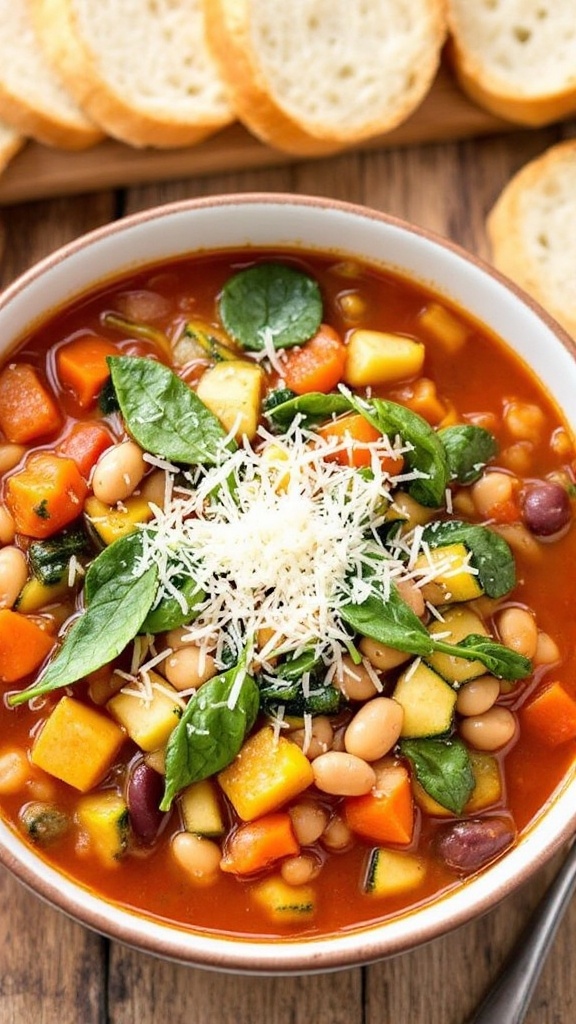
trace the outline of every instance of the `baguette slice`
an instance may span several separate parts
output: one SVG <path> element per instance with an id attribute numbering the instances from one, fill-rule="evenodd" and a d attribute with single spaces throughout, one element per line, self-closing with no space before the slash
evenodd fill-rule
<path id="1" fill-rule="evenodd" d="M 27 0 L 0 0 L 1 31 L 0 36 L 0 116 L 16 133 L 31 137 L 44 144 L 70 149 L 80 149 L 92 145 L 102 137 L 102 133 L 77 106 L 45 59 L 35 32 Z"/>
<path id="2" fill-rule="evenodd" d="M 204 0 L 208 39 L 229 89 L 230 99 L 240 120 L 260 139 L 278 149 L 300 156 L 334 152 L 390 130 L 408 117 L 427 94 L 437 70 L 446 30 L 443 0 L 234 0 Z"/>
<path id="3" fill-rule="evenodd" d="M 26 143 L 26 138 L 17 132 L 10 126 L 4 123 L 0 122 L 0 174 L 4 171 L 13 158 Z"/>
<path id="4" fill-rule="evenodd" d="M 46 53 L 68 89 L 89 116 L 110 135 L 135 146 L 176 147 L 195 143 L 231 122 L 234 118 L 214 62 L 205 42 L 202 0 L 120 0 L 116 3 L 99 0 L 31 0 L 38 31 Z"/>
<path id="5" fill-rule="evenodd" d="M 459 84 L 473 101 L 500 117 L 521 124 L 539 127 L 576 112 L 576 5 L 573 0 L 448 0 L 449 52 Z"/>
<path id="6" fill-rule="evenodd" d="M 576 139 L 556 145 L 523 167 L 508 183 L 488 216 L 487 230 L 495 266 L 515 281 L 544 307 L 576 339 L 576 185 Z"/>

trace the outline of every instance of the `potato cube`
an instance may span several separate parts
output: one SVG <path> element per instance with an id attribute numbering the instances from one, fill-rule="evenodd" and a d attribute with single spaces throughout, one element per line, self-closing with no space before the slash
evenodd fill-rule
<path id="1" fill-rule="evenodd" d="M 77 820 L 88 836 L 91 846 L 104 865 L 114 867 L 126 850 L 129 830 L 129 818 L 127 805 L 121 796 L 111 789 L 102 792 L 90 794 L 80 799 L 76 811 Z"/>
<path id="2" fill-rule="evenodd" d="M 463 347 L 471 333 L 470 328 L 445 307 L 435 302 L 431 302 L 419 316 L 419 322 L 431 336 L 435 338 L 446 352 L 450 354 L 455 354 Z"/>
<path id="3" fill-rule="evenodd" d="M 124 728 L 132 740 L 143 750 L 147 752 L 153 751 L 165 744 L 182 714 L 182 708 L 177 691 L 158 675 L 151 671 L 149 675 L 152 686 L 150 698 L 120 691 L 105 704 L 109 712 Z"/>
<path id="4" fill-rule="evenodd" d="M 271 727 L 265 726 L 247 741 L 233 762 L 219 774 L 218 779 L 221 787 L 230 800 L 238 814 L 243 820 L 250 821 L 278 808 L 311 785 L 314 777 L 310 762 L 297 745 L 284 737 L 276 737 Z"/>
<path id="5" fill-rule="evenodd" d="M 374 386 L 404 380 L 415 376 L 421 372 L 425 356 L 425 348 L 422 343 L 406 336 L 372 330 L 358 329 L 351 332 L 348 342 L 344 378 L 345 382 L 353 387 Z"/>
<path id="6" fill-rule="evenodd" d="M 238 440 L 245 436 L 249 441 L 255 437 L 260 415 L 261 398 L 264 379 L 263 370 L 259 365 L 242 360 L 228 360 L 216 364 L 205 372 L 198 383 L 197 394 L 201 400 L 218 418 L 226 431 L 234 431 Z"/>
<path id="7" fill-rule="evenodd" d="M 86 792 L 100 781 L 112 764 L 125 738 L 123 730 L 105 715 L 73 698 L 64 695 L 47 719 L 32 748 L 31 760 L 38 767 L 82 792 Z"/>
<path id="8" fill-rule="evenodd" d="M 414 564 L 414 568 L 422 579 L 431 578 L 422 587 L 422 593 L 425 599 L 435 604 L 463 602 L 479 598 L 484 592 L 479 582 L 477 574 L 470 564 L 470 553 L 462 542 L 440 546 L 418 556 Z"/>
<path id="9" fill-rule="evenodd" d="M 133 532 L 139 524 L 148 522 L 153 518 L 153 513 L 147 500 L 139 496 L 129 497 L 119 507 L 107 505 L 91 495 L 84 503 L 84 515 L 88 524 L 101 541 L 106 545 L 112 544 L 116 540 Z"/>

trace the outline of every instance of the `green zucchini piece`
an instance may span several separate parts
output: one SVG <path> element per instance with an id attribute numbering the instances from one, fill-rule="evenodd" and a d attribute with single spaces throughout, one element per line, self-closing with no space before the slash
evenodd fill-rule
<path id="1" fill-rule="evenodd" d="M 72 526 L 45 540 L 32 541 L 28 553 L 30 566 L 36 579 L 46 586 L 51 586 L 61 583 L 67 575 L 71 558 L 75 557 L 79 560 L 90 551 L 90 544 L 85 530 L 80 526 Z"/>
<path id="2" fill-rule="evenodd" d="M 440 675 L 422 661 L 414 666 L 413 662 L 399 677 L 392 696 L 404 708 L 404 717 L 401 738 L 417 738 L 443 735 L 449 732 L 452 727 L 457 694 Z"/>
<path id="3" fill-rule="evenodd" d="M 423 882 L 426 872 L 426 866 L 423 859 L 413 854 L 400 851 L 377 847 L 370 854 L 364 886 L 364 890 L 368 895 L 378 897 L 385 897 L 398 895 L 416 888 Z"/>

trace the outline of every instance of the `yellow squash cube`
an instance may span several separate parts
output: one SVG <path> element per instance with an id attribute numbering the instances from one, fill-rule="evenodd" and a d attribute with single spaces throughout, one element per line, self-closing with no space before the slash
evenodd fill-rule
<path id="1" fill-rule="evenodd" d="M 201 400 L 220 421 L 226 431 L 234 431 L 238 440 L 245 436 L 249 441 L 255 437 L 260 417 L 261 398 L 264 380 L 263 370 L 259 365 L 242 360 L 228 360 L 216 364 L 205 372 L 198 383 L 197 394 Z"/>
<path id="2" fill-rule="evenodd" d="M 371 896 L 379 897 L 394 896 L 418 888 L 422 883 L 426 874 L 426 865 L 424 860 L 416 855 L 380 847 L 373 850 L 370 856 L 364 891 Z"/>
<path id="3" fill-rule="evenodd" d="M 345 382 L 353 387 L 374 386 L 407 379 L 417 375 L 422 371 L 425 355 L 425 348 L 422 343 L 406 336 L 372 330 L 358 329 L 351 332 L 348 342 L 344 378 Z"/>
<path id="4" fill-rule="evenodd" d="M 423 597 L 435 604 L 465 602 L 480 597 L 484 592 L 479 582 L 477 574 L 470 564 L 470 553 L 463 543 L 456 543 L 440 546 L 418 556 L 414 564 L 414 568 L 424 580 L 430 574 L 430 580 L 422 586 Z"/>
<path id="5" fill-rule="evenodd" d="M 314 916 L 316 903 L 314 888 L 309 885 L 304 885 L 293 886 L 288 884 L 280 877 L 273 876 L 255 885 L 251 890 L 251 895 L 255 901 L 267 914 L 270 919 L 278 924 L 284 923 L 291 924 L 308 921 Z"/>
<path id="6" fill-rule="evenodd" d="M 163 746 L 181 717 L 182 709 L 178 693 L 174 688 L 154 672 L 148 672 L 152 685 L 151 698 L 147 699 L 130 693 L 120 692 L 110 699 L 106 706 L 111 715 L 123 726 L 129 736 L 142 750 L 149 752 Z"/>
<path id="7" fill-rule="evenodd" d="M 282 737 L 276 737 L 271 727 L 265 726 L 247 741 L 233 762 L 219 774 L 218 781 L 240 817 L 248 822 L 278 808 L 306 789 L 312 784 L 314 777 L 310 762 L 297 745 Z"/>
<path id="8" fill-rule="evenodd" d="M 489 636 L 489 633 L 482 619 L 471 609 L 465 606 L 455 605 L 443 611 L 443 621 L 435 620 L 428 629 L 432 636 L 439 634 L 448 643 L 456 645 L 470 634 Z M 425 658 L 428 665 L 452 685 L 461 684 L 485 674 L 486 669 L 482 662 L 476 660 L 472 661 L 439 652 L 435 652 Z"/>
<path id="9" fill-rule="evenodd" d="M 100 781 L 111 766 L 125 738 L 123 730 L 105 715 L 73 698 L 64 695 L 46 721 L 32 748 L 31 760 L 38 767 L 82 792 L 88 791 Z"/>
<path id="10" fill-rule="evenodd" d="M 112 868 L 123 855 L 127 848 L 129 828 L 129 818 L 127 804 L 119 794 L 112 790 L 107 790 L 102 792 L 90 794 L 80 799 L 76 813 L 77 821 L 86 833 L 93 849 L 103 864 Z"/>
<path id="11" fill-rule="evenodd" d="M 119 507 L 107 505 L 91 495 L 84 503 L 84 515 L 91 528 L 105 545 L 111 544 L 116 540 L 133 532 L 139 524 L 147 523 L 153 518 L 153 513 L 147 500 L 138 496 L 128 497 Z"/>

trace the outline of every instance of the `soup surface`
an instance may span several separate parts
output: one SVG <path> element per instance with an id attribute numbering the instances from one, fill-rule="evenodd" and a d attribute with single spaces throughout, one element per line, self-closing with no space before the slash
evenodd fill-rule
<path id="1" fill-rule="evenodd" d="M 535 377 L 495 338 L 419 286 L 356 263 L 289 252 L 238 252 L 173 261 L 110 284 L 55 314 L 14 351 L 0 373 L 0 681 L 0 805 L 3 818 L 50 863 L 108 900 L 187 927 L 260 936 L 325 933 L 385 918 L 457 885 L 507 852 L 550 796 L 574 760 L 576 733 L 574 585 L 565 568 L 575 560 L 573 439 Z"/>

